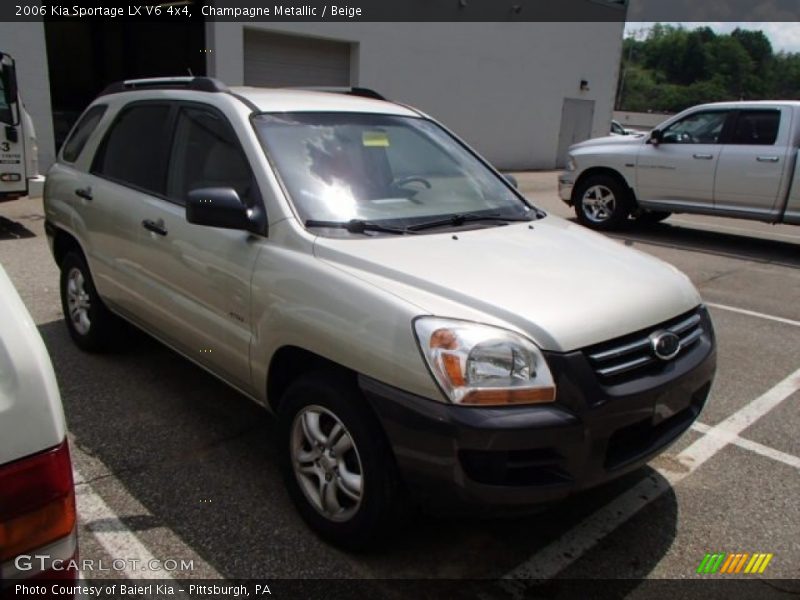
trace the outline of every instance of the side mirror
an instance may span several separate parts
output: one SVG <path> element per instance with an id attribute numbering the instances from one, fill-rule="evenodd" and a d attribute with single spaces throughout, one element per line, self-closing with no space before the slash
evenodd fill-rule
<path id="1" fill-rule="evenodd" d="M 513 186 L 516 189 L 518 189 L 518 183 L 517 178 L 512 175 L 504 172 L 503 176 L 509 184 Z"/>
<path id="2" fill-rule="evenodd" d="M 654 129 L 650 135 L 649 142 L 655 145 L 657 145 L 661 143 L 663 139 L 663 132 L 658 129 Z"/>
<path id="3" fill-rule="evenodd" d="M 250 212 L 241 200 L 236 190 L 232 188 L 222 187 L 192 189 L 187 195 L 185 208 L 186 220 L 190 223 L 218 228 L 248 230 L 252 229 L 255 223 Z"/>

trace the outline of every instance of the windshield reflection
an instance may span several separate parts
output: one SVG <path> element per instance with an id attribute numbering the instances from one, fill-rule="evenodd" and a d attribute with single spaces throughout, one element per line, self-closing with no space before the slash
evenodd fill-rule
<path id="1" fill-rule="evenodd" d="M 494 215 L 520 217 L 528 214 L 530 208 L 505 182 L 435 123 L 422 118 L 360 113 L 282 113 L 258 115 L 254 120 L 261 142 L 277 169 L 302 220 L 342 221 L 363 220 L 395 226 L 406 226 L 440 217 L 487 211 Z"/>

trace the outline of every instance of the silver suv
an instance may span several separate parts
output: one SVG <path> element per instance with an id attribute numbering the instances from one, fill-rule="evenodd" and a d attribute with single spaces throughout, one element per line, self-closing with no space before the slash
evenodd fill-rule
<path id="1" fill-rule="evenodd" d="M 383 100 L 372 91 L 355 89 L 348 93 L 227 87 L 211 78 L 134 80 L 111 86 L 92 103 L 76 125 L 46 180 L 46 228 L 61 275 L 63 308 L 71 338 L 84 350 L 97 351 L 121 342 L 120 318 L 132 322 L 278 415 L 280 455 L 288 489 L 302 516 L 318 533 L 344 546 L 365 545 L 391 523 L 406 496 L 433 510 L 517 510 L 552 501 L 637 468 L 677 438 L 696 419 L 707 397 L 716 365 L 712 325 L 690 280 L 671 266 L 544 212 L 523 199 L 512 183 L 444 127 L 417 110 Z"/>

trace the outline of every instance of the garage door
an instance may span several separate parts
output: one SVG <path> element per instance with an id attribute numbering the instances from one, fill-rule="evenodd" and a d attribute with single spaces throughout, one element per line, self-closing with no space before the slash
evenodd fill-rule
<path id="1" fill-rule="evenodd" d="M 281 87 L 282 86 L 350 86 L 350 64 L 351 44 L 347 43 L 244 29 L 244 85 Z"/>

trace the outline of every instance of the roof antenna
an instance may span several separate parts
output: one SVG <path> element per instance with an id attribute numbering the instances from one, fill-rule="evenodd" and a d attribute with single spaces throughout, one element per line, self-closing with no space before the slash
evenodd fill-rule
<path id="1" fill-rule="evenodd" d="M 194 77 L 194 76 L 192 72 L 191 68 L 187 68 L 187 71 L 189 75 L 190 76 Z"/>

